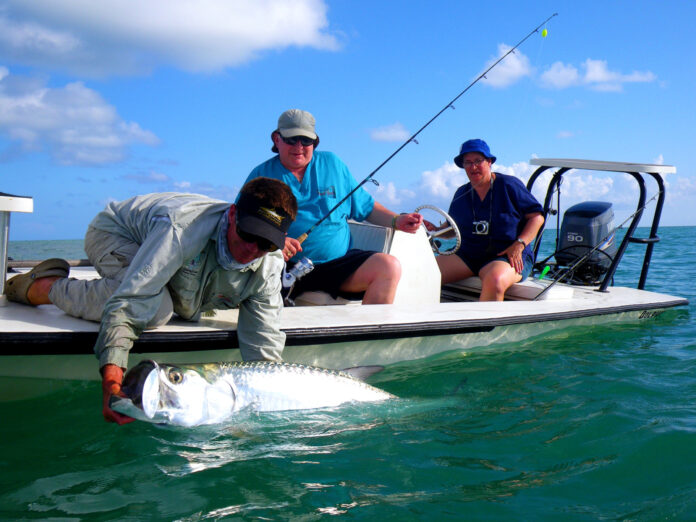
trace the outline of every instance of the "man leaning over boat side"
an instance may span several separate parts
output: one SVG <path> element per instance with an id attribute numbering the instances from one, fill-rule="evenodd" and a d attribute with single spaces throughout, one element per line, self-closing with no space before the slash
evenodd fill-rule
<path id="1" fill-rule="evenodd" d="M 291 108 L 280 115 L 277 127 L 271 134 L 272 150 L 278 154 L 254 168 L 246 181 L 262 176 L 278 179 L 289 185 L 298 201 L 298 217 L 289 230 L 283 253 L 289 267 L 300 260 L 299 252 L 311 259 L 315 266 L 314 270 L 298 281 L 293 290 L 293 296 L 309 291 L 319 290 L 327 292 L 335 298 L 339 296 L 351 299 L 362 299 L 363 304 L 389 304 L 393 302 L 401 273 L 401 266 L 397 258 L 385 253 L 350 248 L 351 238 L 347 220 L 365 221 L 411 233 L 417 231 L 422 222 L 421 214 L 396 214 L 377 202 L 361 186 L 330 215 L 331 210 L 358 185 L 346 165 L 332 152 L 316 150 L 320 140 L 315 130 L 315 119 L 309 112 Z M 297 239 L 328 214 L 326 219 L 310 233 L 302 244 Z"/>
<path id="2" fill-rule="evenodd" d="M 269 178 L 259 178 L 243 185 L 236 203 L 232 204 L 195 194 L 167 193 L 149 194 L 111 203 L 93 219 L 85 236 L 85 251 L 101 278 L 92 280 L 68 279 L 69 263 L 59 259 L 46 260 L 31 271 L 8 280 L 6 290 L 8 299 L 30 305 L 54 304 L 70 315 L 102 323 L 94 349 L 102 376 L 103 414 L 106 420 L 123 424 L 132 420 L 108 407 L 110 395 L 119 394 L 130 348 L 145 328 L 166 324 L 174 312 L 184 319 L 195 320 L 206 311 L 239 307 L 238 338 L 243 360 L 280 360 L 286 336 L 279 328 L 279 318 L 282 307 L 281 274 L 284 264 L 280 249 L 284 247 L 287 230 L 297 214 L 297 201 L 286 184 Z"/>

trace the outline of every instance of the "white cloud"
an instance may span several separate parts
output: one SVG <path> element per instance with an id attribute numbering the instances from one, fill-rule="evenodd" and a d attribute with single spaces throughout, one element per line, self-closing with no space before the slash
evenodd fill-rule
<path id="1" fill-rule="evenodd" d="M 213 185 L 207 182 L 199 182 L 179 181 L 171 183 L 176 191 L 185 191 L 191 193 L 206 195 L 206 196 L 224 201 L 233 202 L 236 198 L 240 188 L 231 187 L 226 185 Z"/>
<path id="2" fill-rule="evenodd" d="M 634 83 L 639 82 L 643 83 L 656 81 L 657 77 L 651 72 L 643 72 L 635 71 L 629 74 L 624 74 L 610 70 L 605 60 L 595 60 L 587 58 L 581 65 L 583 74 L 573 65 L 556 62 L 541 74 L 541 82 L 543 86 L 556 89 L 561 89 L 578 86 L 586 86 L 594 90 L 609 92 L 619 92 L 623 90 L 623 85 L 627 83 Z"/>
<path id="3" fill-rule="evenodd" d="M 26 22 L 16 21 L 0 15 L 0 45 L 7 50 L 23 50 L 28 53 L 34 53 L 49 56 L 58 57 L 65 53 L 73 51 L 79 46 L 80 42 L 74 36 L 62 31 L 55 31 L 31 21 Z"/>
<path id="4" fill-rule="evenodd" d="M 43 66 L 85 75 L 135 74 L 146 72 L 160 65 L 168 65 L 191 71 L 214 71 L 242 64 L 254 59 L 262 52 L 296 46 L 330 50 L 338 48 L 337 38 L 328 33 L 327 7 L 322 0 L 234 0 L 201 0 L 194 2 L 183 0 L 149 0 L 145 2 L 133 0 L 55 0 L 6 0 L 0 10 L 0 55 L 23 65 Z"/>
<path id="5" fill-rule="evenodd" d="M 416 203 L 428 203 L 440 206 L 445 209 L 449 208 L 449 204 L 457 188 L 469 182 L 464 170 L 458 167 L 453 163 L 446 162 L 440 168 L 422 173 L 418 193 L 419 197 L 425 200 Z M 599 200 L 606 199 L 610 194 L 615 201 L 614 181 L 610 176 L 593 175 L 588 173 L 565 175 L 562 190 L 562 203 L 565 208 L 581 201 Z M 508 166 L 498 163 L 494 163 L 493 170 L 498 172 L 516 177 L 526 184 L 537 167 L 526 162 L 518 162 Z M 542 205 L 547 187 L 552 175 L 551 171 L 547 169 L 536 181 L 533 187 L 533 194 Z M 631 196 L 631 201 L 635 201 L 635 197 Z"/>
<path id="6" fill-rule="evenodd" d="M 371 139 L 375 141 L 396 142 L 402 142 L 406 140 L 410 137 L 410 133 L 405 129 L 401 123 L 398 122 L 393 124 L 375 129 L 370 132 Z"/>
<path id="7" fill-rule="evenodd" d="M 482 78 L 481 82 L 495 88 L 502 88 L 513 84 L 523 77 L 531 75 L 532 69 L 530 65 L 529 58 L 517 49 L 503 60 Z M 499 44 L 497 57 L 490 59 L 483 70 L 485 70 L 495 63 L 498 59 L 510 50 L 510 46 L 503 44 Z"/>
<path id="8" fill-rule="evenodd" d="M 416 202 L 419 204 L 423 203 L 432 204 L 447 209 L 456 189 L 469 182 L 464 170 L 452 163 L 446 161 L 442 166 L 434 170 L 424 171 L 421 175 L 421 179 L 417 194 L 425 201 Z M 509 167 L 495 162 L 493 170 L 497 172 L 514 176 L 526 183 L 532 173 L 536 168 L 525 162 L 518 162 Z M 539 181 L 535 186 L 539 186 Z"/>
<path id="9" fill-rule="evenodd" d="M 510 167 L 497 163 L 492 166 L 493 171 L 513 176 L 521 180 L 526 184 L 527 180 L 536 169 L 538 167 L 533 166 L 526 162 L 517 162 Z"/>
<path id="10" fill-rule="evenodd" d="M 185 180 L 177 181 L 165 174 L 152 171 L 148 173 L 128 175 L 124 177 L 135 181 L 142 184 L 153 184 L 157 185 L 156 191 L 169 191 L 184 192 L 204 195 L 214 199 L 231 202 L 235 200 L 239 191 L 239 188 L 226 185 L 216 185 L 206 182 L 193 182 Z"/>
<path id="11" fill-rule="evenodd" d="M 231 202 L 235 200 L 239 190 L 238 188 L 225 185 L 216 185 L 206 182 L 202 182 L 182 180 L 175 180 L 170 176 L 161 172 L 152 170 L 147 172 L 140 172 L 124 175 L 123 178 L 134 181 L 140 184 L 156 186 L 153 190 L 162 191 L 168 191 L 185 192 L 205 195 L 212 198 Z"/>
<path id="12" fill-rule="evenodd" d="M 376 200 L 388 207 L 396 205 L 401 205 L 404 201 L 411 200 L 417 195 L 412 190 L 399 188 L 392 182 L 389 182 L 385 184 L 381 184 L 376 188 L 370 190 Z"/>
<path id="13" fill-rule="evenodd" d="M 587 201 L 604 201 L 611 202 L 616 216 L 615 220 L 617 225 L 635 210 L 638 193 L 636 182 L 631 176 L 605 174 L 588 171 L 574 170 L 563 178 L 561 189 L 561 221 L 566 210 L 575 204 Z M 439 168 L 422 172 L 420 181 L 414 191 L 402 188 L 392 182 L 371 191 L 378 200 L 394 210 L 410 211 L 420 205 L 425 204 L 433 205 L 447 210 L 458 187 L 469 182 L 464 170 L 449 162 L 445 162 Z M 521 161 L 508 166 L 500 163 L 494 163 L 494 171 L 513 176 L 519 179 L 526 185 L 537 166 Z M 683 177 L 672 180 L 676 190 L 672 190 L 668 184 L 668 198 L 675 200 L 692 198 L 696 191 L 696 183 L 693 178 Z M 549 169 L 542 173 L 535 182 L 532 192 L 538 201 L 543 204 L 547 188 L 555 169 Z M 550 216 L 551 226 L 556 227 L 556 217 Z M 557 199 L 555 194 L 552 199 L 552 208 L 556 207 Z"/>
<path id="14" fill-rule="evenodd" d="M 556 62 L 540 76 L 543 85 L 554 88 L 561 89 L 580 84 L 580 79 L 578 69 L 571 65 L 567 65 L 560 62 Z"/>
<path id="15" fill-rule="evenodd" d="M 564 177 L 564 184 L 562 188 L 566 196 L 572 200 L 583 201 L 601 200 L 611 193 L 614 185 L 614 178 L 597 175 L 588 174 L 586 175 L 572 175 Z"/>
<path id="16" fill-rule="evenodd" d="M 584 63 L 585 72 L 584 81 L 586 83 L 613 83 L 618 81 L 620 77 L 618 73 L 609 71 L 607 67 L 607 62 L 603 60 L 597 60 L 587 59 Z"/>
<path id="17" fill-rule="evenodd" d="M 675 200 L 688 200 L 693 201 L 696 194 L 696 179 L 688 177 L 677 177 L 674 182 L 675 190 L 666 192 L 669 197 L 670 193 Z"/>
<path id="18" fill-rule="evenodd" d="M 426 171 L 421 174 L 421 181 L 419 193 L 426 197 L 433 197 L 439 200 L 440 204 L 443 200 L 449 201 L 458 187 L 468 182 L 465 172 L 453 163 L 445 162 L 442 166 L 437 169 L 430 171 Z"/>
<path id="19" fill-rule="evenodd" d="M 142 184 L 168 184 L 172 181 L 170 177 L 166 174 L 154 171 L 149 171 L 151 172 L 143 173 L 129 174 L 124 176 L 124 178 L 132 180 Z"/>
<path id="20" fill-rule="evenodd" d="M 42 80 L 8 74 L 0 77 L 0 133 L 6 134 L 11 141 L 19 145 L 23 151 L 33 151 L 47 148 L 55 161 L 62 164 L 97 165 L 121 161 L 124 157 L 128 146 L 140 143 L 154 146 L 160 141 L 154 134 L 141 128 L 137 123 L 124 121 L 118 115 L 114 107 L 110 105 L 96 92 L 86 87 L 80 82 L 70 83 L 61 88 L 48 88 Z"/>

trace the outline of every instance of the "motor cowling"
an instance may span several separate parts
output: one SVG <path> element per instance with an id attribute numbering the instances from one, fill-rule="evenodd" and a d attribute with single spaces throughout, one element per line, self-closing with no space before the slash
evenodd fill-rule
<path id="1" fill-rule="evenodd" d="M 589 201 L 574 205 L 567 210 L 564 215 L 559 236 L 559 243 L 555 256 L 558 265 L 569 267 L 573 266 L 578 260 L 592 251 L 586 260 L 573 270 L 572 278 L 573 282 L 584 284 L 596 284 L 607 271 L 617 252 L 615 237 L 614 215 L 611 203 L 605 202 Z"/>

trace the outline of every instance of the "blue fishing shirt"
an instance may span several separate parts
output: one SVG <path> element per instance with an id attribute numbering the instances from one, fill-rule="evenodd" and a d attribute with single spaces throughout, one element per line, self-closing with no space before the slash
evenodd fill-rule
<path id="1" fill-rule="evenodd" d="M 298 206 L 298 215 L 288 231 L 288 237 L 297 238 L 308 230 L 325 215 L 358 184 L 345 164 L 333 153 L 326 151 L 314 151 L 312 159 L 308 165 L 301 184 L 290 171 L 283 166 L 278 156 L 273 157 L 253 169 L 246 181 L 259 177 L 268 177 L 282 181 L 290 187 L 297 200 Z M 290 261 L 296 261 L 304 256 L 309 257 L 316 265 L 344 256 L 350 247 L 351 238 L 347 218 L 363 222 L 373 210 L 375 200 L 361 186 L 311 233 L 302 244 L 303 250 Z"/>
<path id="2" fill-rule="evenodd" d="M 482 202 L 470 183 L 459 187 L 455 193 L 448 212 L 459 228 L 462 240 L 462 244 L 458 252 L 466 252 L 477 257 L 484 255 L 494 257 L 512 244 L 520 234 L 526 222 L 525 215 L 536 212 L 544 212 L 541 205 L 521 181 L 513 176 L 495 173 L 495 181 Z M 475 235 L 473 231 L 475 221 L 489 221 L 489 235 Z M 524 252 L 531 256 L 531 245 L 527 245 Z"/>

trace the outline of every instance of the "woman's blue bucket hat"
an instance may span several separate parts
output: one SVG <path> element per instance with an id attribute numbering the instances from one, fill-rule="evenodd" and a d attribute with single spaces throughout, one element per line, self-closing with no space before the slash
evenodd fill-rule
<path id="1" fill-rule="evenodd" d="M 459 168 L 464 168 L 462 161 L 465 154 L 472 152 L 479 152 L 493 163 L 496 161 L 496 157 L 492 155 L 486 142 L 480 139 L 471 139 L 464 142 L 461 146 L 459 155 L 454 158 L 455 163 Z"/>

